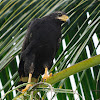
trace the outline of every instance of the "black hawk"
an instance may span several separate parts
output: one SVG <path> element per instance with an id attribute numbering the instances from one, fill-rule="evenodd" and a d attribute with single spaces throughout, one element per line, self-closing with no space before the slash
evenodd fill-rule
<path id="1" fill-rule="evenodd" d="M 68 22 L 69 24 L 69 19 L 65 12 L 58 11 L 46 16 L 45 16 L 42 18 L 37 18 L 30 22 L 24 41 L 22 48 L 21 57 L 19 66 L 19 70 L 18 70 L 20 78 L 20 81 L 24 81 L 25 76 L 26 77 L 30 77 L 28 79 L 28 83 L 32 81 L 32 77 L 34 77 L 34 81 L 37 82 L 37 80 L 40 74 L 43 74 L 45 72 L 43 79 L 43 80 L 49 78 L 47 77 L 51 76 L 53 75 L 51 74 L 48 76 L 47 74 L 47 70 L 52 66 L 53 62 L 53 60 L 59 47 L 61 38 L 61 24 L 65 22 Z M 30 86 L 33 86 L 30 84 L 28 84 L 25 89 L 22 90 L 22 92 L 27 91 Z"/>

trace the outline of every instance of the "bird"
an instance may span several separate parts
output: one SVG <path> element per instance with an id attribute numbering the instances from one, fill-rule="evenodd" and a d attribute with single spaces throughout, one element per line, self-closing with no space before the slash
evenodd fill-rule
<path id="1" fill-rule="evenodd" d="M 52 77 L 52 73 L 50 73 L 50 75 L 47 74 L 49 69 L 50 69 L 53 63 L 53 60 L 59 48 L 61 40 L 61 34 L 62 36 L 61 30 L 61 26 L 64 22 L 68 22 L 69 25 L 70 21 L 70 20 L 67 14 L 61 11 L 56 11 L 52 13 L 41 18 L 36 18 L 31 21 L 28 26 L 28 27 L 24 40 L 22 47 L 20 60 L 19 67 L 18 71 L 20 79 L 20 82 L 23 82 L 28 81 L 28 83 L 32 82 L 32 78 L 36 83 L 38 80 L 39 76 L 44 74 L 43 78 L 41 79 L 46 80 L 47 80 L 48 77 Z M 21 91 L 23 92 L 27 91 L 32 85 L 33 84 L 27 84 L 26 87 Z"/>

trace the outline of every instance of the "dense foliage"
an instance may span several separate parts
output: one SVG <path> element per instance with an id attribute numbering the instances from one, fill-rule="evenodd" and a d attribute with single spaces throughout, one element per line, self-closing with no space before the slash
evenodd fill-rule
<path id="1" fill-rule="evenodd" d="M 47 15 L 55 11 L 63 11 L 67 13 L 70 17 L 71 23 L 69 26 L 65 24 L 62 25 L 62 42 L 56 56 L 54 60 L 54 64 L 51 69 L 52 72 L 55 73 L 59 72 L 67 67 L 86 59 L 90 57 L 95 55 L 100 54 L 100 50 L 98 50 L 100 46 L 100 31 L 99 24 L 100 14 L 99 7 L 100 9 L 99 0 L 2 0 L 0 3 L 0 56 L 0 84 L 2 84 L 0 88 L 0 95 L 2 95 L 14 87 L 17 83 L 19 78 L 18 77 L 18 72 L 17 74 L 18 66 L 18 62 L 17 58 L 20 57 L 20 53 L 25 33 L 26 33 L 27 27 L 30 21 L 34 18 L 39 18 L 43 16 Z M 58 100 L 73 100 L 76 98 L 74 92 L 72 92 L 77 90 L 78 98 L 88 100 L 96 100 L 100 99 L 100 65 L 97 66 L 92 68 L 76 74 L 68 78 L 64 79 L 57 83 L 53 85 Z M 6 100 L 12 100 L 12 99 L 16 93 L 14 91 L 5 96 Z M 72 82 L 72 78 L 74 78 L 74 80 L 76 87 L 73 88 Z M 41 96 L 46 97 L 46 96 L 45 92 L 41 92 Z M 97 44 L 93 41 L 97 39 Z M 74 90 L 72 91 L 67 90 L 68 88 L 69 89 Z M 95 35 L 96 39 L 93 40 L 93 39 Z M 89 50 L 88 54 L 87 50 Z M 47 90 L 46 88 L 43 90 Z"/>

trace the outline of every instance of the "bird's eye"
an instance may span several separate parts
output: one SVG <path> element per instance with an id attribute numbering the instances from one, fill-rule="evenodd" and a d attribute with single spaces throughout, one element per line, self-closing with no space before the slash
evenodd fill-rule
<path id="1" fill-rule="evenodd" d="M 58 16 L 62 16 L 62 14 L 60 13 L 58 13 Z"/>

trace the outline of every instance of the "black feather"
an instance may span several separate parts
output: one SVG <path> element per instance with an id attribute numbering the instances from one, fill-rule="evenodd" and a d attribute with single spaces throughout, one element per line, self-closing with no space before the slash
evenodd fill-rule
<path id="1" fill-rule="evenodd" d="M 18 69 L 19 75 L 20 77 L 24 77 L 28 76 L 29 73 L 32 73 L 33 75 L 33 77 L 38 78 L 39 75 L 44 73 L 44 68 L 47 67 L 48 67 L 49 70 L 52 65 L 53 61 L 53 60 L 57 51 L 59 47 L 59 41 L 61 37 L 61 24 L 63 23 L 62 21 L 57 19 L 57 16 L 62 16 L 60 15 L 65 13 L 60 12 L 56 12 L 54 13 L 53 13 L 49 15 L 42 18 L 34 19 L 29 25 L 24 41 L 22 48 L 21 58 L 19 66 L 19 71 Z"/>

